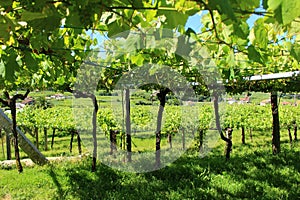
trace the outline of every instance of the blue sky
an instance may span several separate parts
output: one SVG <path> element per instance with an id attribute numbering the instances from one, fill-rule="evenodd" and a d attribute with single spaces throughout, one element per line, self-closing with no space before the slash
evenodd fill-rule
<path id="1" fill-rule="evenodd" d="M 208 13 L 206 12 L 202 12 L 201 14 L 197 13 L 194 15 L 188 18 L 188 20 L 186 24 L 186 29 L 190 27 L 191 28 L 197 33 L 199 33 L 201 28 L 202 28 L 203 24 L 201 22 L 201 18 L 203 14 Z"/>

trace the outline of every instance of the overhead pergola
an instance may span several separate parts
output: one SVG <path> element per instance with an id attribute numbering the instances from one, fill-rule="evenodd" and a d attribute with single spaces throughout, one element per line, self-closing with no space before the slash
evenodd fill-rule
<path id="1" fill-rule="evenodd" d="M 300 73 L 300 71 L 293 71 L 289 72 L 285 72 L 269 74 L 260 75 L 256 75 L 248 77 L 245 77 L 242 79 L 252 81 L 262 80 L 279 79 L 294 77 L 299 75 Z"/>

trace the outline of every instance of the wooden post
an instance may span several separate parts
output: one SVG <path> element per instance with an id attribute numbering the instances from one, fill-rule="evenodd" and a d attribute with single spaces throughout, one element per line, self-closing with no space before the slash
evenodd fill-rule
<path id="1" fill-rule="evenodd" d="M 117 136 L 116 138 L 118 131 L 112 130 L 110 130 L 110 155 L 112 155 L 115 153 L 113 152 L 117 150 Z"/>
<path id="2" fill-rule="evenodd" d="M 225 131 L 226 135 L 226 138 L 230 141 L 230 142 L 229 142 L 227 142 L 225 147 L 225 151 L 226 159 L 228 156 L 228 158 L 230 157 L 230 153 L 232 150 L 232 145 L 230 145 L 230 143 L 231 141 L 232 144 L 232 133 L 233 129 L 231 128 L 226 128 L 226 133 Z"/>
<path id="3" fill-rule="evenodd" d="M 69 150 L 71 154 L 72 152 L 72 146 L 74 135 L 73 129 L 71 132 L 71 136 Z"/>
<path id="4" fill-rule="evenodd" d="M 245 130 L 244 126 L 241 127 L 242 131 L 241 129 L 242 133 L 242 144 L 245 144 Z"/>
<path id="5" fill-rule="evenodd" d="M 155 167 L 158 168 L 160 167 L 161 163 L 160 157 L 161 157 L 160 151 L 161 145 L 161 133 L 162 121 L 164 109 L 166 101 L 166 95 L 171 91 L 167 88 L 162 88 L 164 89 L 160 89 L 160 91 L 157 95 L 158 98 L 160 103 L 158 112 L 157 121 L 157 126 L 155 134 L 156 136 L 156 158 Z"/>
<path id="6" fill-rule="evenodd" d="M 4 145 L 4 143 L 2 134 L 2 130 L 0 127 L 0 131 L 1 143 L 2 148 L 3 158 L 5 158 Z"/>
<path id="7" fill-rule="evenodd" d="M 22 149 L 29 157 L 33 162 L 39 165 L 43 165 L 47 163 L 48 163 L 48 161 L 45 157 L 36 147 L 22 132 L 18 127 L 16 127 L 17 133 L 18 131 L 19 141 L 19 145 Z M 4 129 L 6 133 L 10 133 L 11 132 L 12 122 L 10 118 L 8 118 L 6 114 L 0 109 L 0 123 L 2 124 L 2 128 Z"/>
<path id="8" fill-rule="evenodd" d="M 44 127 L 44 150 L 47 151 L 48 150 L 48 146 L 47 133 L 47 128 Z"/>
<path id="9" fill-rule="evenodd" d="M 271 107 L 273 119 L 273 125 L 272 123 L 273 128 L 272 135 L 272 152 L 273 154 L 277 154 L 280 153 L 280 133 L 279 118 L 278 105 L 278 101 L 277 96 L 278 98 L 277 92 L 272 92 L 271 95 Z"/>
<path id="10" fill-rule="evenodd" d="M 199 131 L 199 151 L 200 153 L 203 152 L 203 141 L 204 131 L 205 130 L 201 129 Z"/>
<path id="11" fill-rule="evenodd" d="M 293 143 L 291 131 L 290 127 L 288 127 L 288 132 L 290 144 L 291 148 L 292 147 L 292 143 Z"/>
<path id="12" fill-rule="evenodd" d="M 17 129 L 16 114 L 16 99 L 14 98 L 12 98 L 9 104 L 11 112 L 12 122 L 12 130 L 14 137 L 14 147 L 15 153 L 16 165 L 19 173 L 23 172 L 23 168 L 20 159 L 19 146 L 19 142 Z"/>
<path id="13" fill-rule="evenodd" d="M 294 125 L 294 140 L 297 141 L 297 124 L 295 120 Z"/>
<path id="14" fill-rule="evenodd" d="M 186 129 L 182 128 L 182 149 L 185 150 L 185 130 Z"/>
<path id="15" fill-rule="evenodd" d="M 38 129 L 36 126 L 34 129 L 35 138 L 36 142 L 35 140 L 36 144 L 36 148 L 39 149 L 39 138 L 38 133 L 39 135 Z"/>
<path id="16" fill-rule="evenodd" d="M 76 131 L 77 136 L 78 150 L 80 156 L 82 153 L 81 143 L 81 139 L 78 131 Z"/>
<path id="17" fill-rule="evenodd" d="M 125 118 L 126 137 L 127 155 L 127 161 L 130 162 L 132 161 L 131 154 L 132 154 L 131 143 L 131 127 L 130 110 L 130 91 L 129 89 L 125 89 L 125 116 L 126 120 Z"/>
<path id="18" fill-rule="evenodd" d="M 120 137 L 120 149 L 123 150 L 123 132 L 121 132 Z"/>
<path id="19" fill-rule="evenodd" d="M 167 140 L 169 144 L 170 149 L 172 149 L 172 134 L 168 133 Z"/>
<path id="20" fill-rule="evenodd" d="M 54 127 L 52 130 L 52 136 L 51 145 L 51 149 L 53 149 L 54 141 L 55 134 L 56 130 Z"/>

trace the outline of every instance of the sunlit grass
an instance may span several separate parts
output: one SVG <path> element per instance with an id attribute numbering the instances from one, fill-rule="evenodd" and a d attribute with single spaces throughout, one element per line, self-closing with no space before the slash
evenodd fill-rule
<path id="1" fill-rule="evenodd" d="M 110 168 L 98 161 L 96 173 L 91 173 L 91 159 L 87 157 L 79 161 L 68 161 L 56 163 L 46 166 L 24 167 L 24 174 L 18 174 L 16 168 L 0 170 L 0 198 L 23 199 L 145 199 L 191 199 L 297 199 L 300 191 L 299 185 L 300 181 L 300 147 L 299 142 L 294 142 L 291 148 L 287 139 L 287 135 L 282 129 L 281 136 L 282 141 L 281 145 L 282 153 L 276 156 L 272 155 L 271 146 L 271 131 L 253 131 L 253 142 L 250 139 L 248 130 L 246 133 L 246 145 L 241 144 L 241 130 L 233 130 L 233 149 L 230 160 L 226 161 L 224 155 L 224 142 L 218 138 L 217 144 L 207 156 L 200 158 L 196 144 L 187 150 L 185 154 L 169 166 L 157 171 L 137 174 L 115 170 Z M 43 151 L 45 155 L 58 155 L 62 152 L 68 152 L 69 137 L 56 138 L 53 150 Z M 154 148 L 154 138 L 139 139 L 133 137 L 133 140 L 138 147 L 148 144 Z M 74 140 L 73 155 L 77 155 L 76 142 Z M 133 146 L 133 151 L 137 148 Z"/>

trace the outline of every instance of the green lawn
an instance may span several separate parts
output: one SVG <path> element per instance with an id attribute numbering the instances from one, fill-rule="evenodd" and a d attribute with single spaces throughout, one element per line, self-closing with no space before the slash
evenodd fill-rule
<path id="1" fill-rule="evenodd" d="M 275 156 L 271 154 L 271 131 L 261 132 L 253 132 L 253 141 L 251 142 L 247 134 L 246 146 L 240 143 L 240 130 L 233 130 L 233 149 L 230 161 L 225 161 L 223 154 L 224 142 L 219 141 L 214 149 L 205 158 L 200 158 L 196 148 L 192 147 L 181 157 L 169 166 L 157 171 L 137 174 L 119 171 L 110 168 L 98 162 L 96 173 L 91 173 L 91 158 L 84 158 L 80 161 L 65 161 L 45 166 L 25 167 L 24 172 L 18 175 L 16 168 L 0 170 L 0 198 L 5 199 L 298 199 L 300 194 L 300 147 L 299 142 L 295 142 L 292 149 L 289 144 L 286 131 L 282 130 L 282 153 Z M 64 149 L 68 153 L 68 138 L 61 138 L 56 140 L 54 149 Z M 51 149 L 44 154 L 50 155 Z M 78 150 L 74 150 L 75 155 Z"/>

